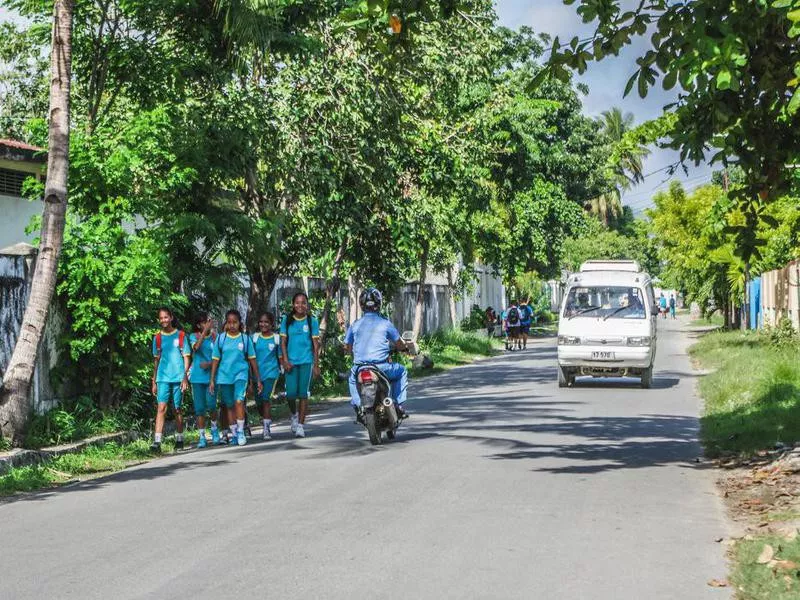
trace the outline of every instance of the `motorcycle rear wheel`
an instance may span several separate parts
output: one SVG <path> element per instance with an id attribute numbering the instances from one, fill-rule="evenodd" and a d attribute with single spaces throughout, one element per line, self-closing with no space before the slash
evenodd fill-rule
<path id="1" fill-rule="evenodd" d="M 376 414 L 371 411 L 365 414 L 365 418 L 366 426 L 371 444 L 374 445 L 378 445 L 382 444 L 381 432 L 378 428 Z"/>

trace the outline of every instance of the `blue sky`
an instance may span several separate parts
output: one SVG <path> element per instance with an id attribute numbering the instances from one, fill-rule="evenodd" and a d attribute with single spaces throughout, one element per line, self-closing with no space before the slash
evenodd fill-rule
<path id="1" fill-rule="evenodd" d="M 656 117 L 661 114 L 663 106 L 677 99 L 676 89 L 666 93 L 659 87 L 653 88 L 645 99 L 641 99 L 634 90 L 627 98 L 622 97 L 627 80 L 636 69 L 635 60 L 647 46 L 647 40 L 639 40 L 621 53 L 619 57 L 612 57 L 590 65 L 586 73 L 577 79 L 589 86 L 589 94 L 582 99 L 586 114 L 595 116 L 616 105 L 624 111 L 633 113 L 637 123 Z M 576 4 L 565 6 L 562 0 L 496 0 L 496 9 L 502 25 L 515 29 L 527 24 L 536 32 L 543 32 L 567 42 L 576 35 L 584 39 L 594 32 L 594 26 L 582 23 L 576 12 Z M 641 184 L 624 195 L 623 201 L 631 206 L 636 213 L 651 205 L 651 199 L 656 190 L 668 187 L 667 175 L 664 170 L 650 176 Z M 679 170 L 673 177 L 685 182 L 688 189 L 709 182 L 712 168 L 705 164 L 698 167 L 689 166 L 688 176 Z M 650 173 L 677 161 L 678 153 L 668 150 L 655 149 L 645 162 L 645 173 Z M 639 2 L 628 1 L 633 5 Z"/>
<path id="2" fill-rule="evenodd" d="M 659 116 L 664 105 L 676 100 L 676 91 L 665 92 L 658 87 L 652 89 L 647 98 L 641 100 L 635 92 L 623 99 L 623 91 L 628 78 L 635 71 L 635 60 L 646 46 L 646 42 L 642 40 L 626 49 L 619 57 L 613 57 L 591 65 L 585 74 L 577 79 L 589 86 L 589 94 L 583 98 L 585 113 L 595 116 L 615 105 L 635 115 L 636 123 Z M 576 12 L 576 6 L 565 6 L 562 0 L 496 0 L 496 9 L 502 25 L 515 29 L 525 25 L 532 27 L 536 32 L 544 32 L 568 41 L 574 36 L 586 37 L 593 32 L 593 27 L 582 23 Z M 669 184 L 665 170 L 648 176 L 645 182 L 625 194 L 624 202 L 632 207 L 636 213 L 651 205 L 651 199 L 656 190 L 666 188 Z M 682 181 L 690 188 L 710 181 L 711 169 L 707 164 L 696 167 L 691 165 L 687 176 L 680 170 L 673 177 Z M 645 162 L 645 173 L 655 172 L 678 160 L 677 152 L 655 149 Z M 0 8 L 0 20 L 17 20 L 8 9 Z M 634 5 L 636 0 L 624 0 Z"/>

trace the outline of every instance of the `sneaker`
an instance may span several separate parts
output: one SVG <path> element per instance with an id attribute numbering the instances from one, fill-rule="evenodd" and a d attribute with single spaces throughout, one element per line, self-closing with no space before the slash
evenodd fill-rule
<path id="1" fill-rule="evenodd" d="M 150 447 L 150 451 L 154 453 L 161 453 L 161 443 L 159 442 L 153 442 Z"/>
<path id="2" fill-rule="evenodd" d="M 184 441 L 182 440 L 176 440 L 175 443 L 175 450 L 183 450 L 184 448 Z"/>
<path id="3" fill-rule="evenodd" d="M 271 436 L 270 425 L 268 425 L 263 428 L 262 437 L 262 439 L 267 441 L 272 439 Z"/>
<path id="4" fill-rule="evenodd" d="M 199 437 L 199 438 L 197 446 L 198 449 L 206 448 L 207 446 L 207 440 L 205 436 L 206 435 L 203 435 Z"/>
<path id="5" fill-rule="evenodd" d="M 397 404 L 396 407 L 399 419 L 401 420 L 406 419 L 410 416 L 409 415 L 405 410 L 401 404 Z"/>
<path id="6" fill-rule="evenodd" d="M 212 440 L 212 444 L 215 445 L 220 445 L 220 437 L 218 429 L 212 429 L 211 432 Z"/>
<path id="7" fill-rule="evenodd" d="M 247 441 L 247 439 L 244 431 L 240 430 L 237 434 L 236 442 L 238 446 L 242 446 L 246 445 Z"/>
<path id="8" fill-rule="evenodd" d="M 304 438 L 305 436 L 304 429 L 303 425 L 298 422 L 297 426 L 294 433 L 297 438 Z"/>
<path id="9" fill-rule="evenodd" d="M 299 422 L 297 415 L 292 415 L 291 418 L 291 429 L 292 433 L 296 433 Z"/>

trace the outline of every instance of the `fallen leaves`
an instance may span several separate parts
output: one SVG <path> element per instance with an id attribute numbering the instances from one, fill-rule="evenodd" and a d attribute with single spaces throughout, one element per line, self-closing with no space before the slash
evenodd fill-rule
<path id="1" fill-rule="evenodd" d="M 719 580 L 721 579 L 713 579 L 709 581 L 708 581 L 707 585 L 711 587 L 720 588 L 728 587 L 729 586 L 729 582 L 725 579 Z"/>

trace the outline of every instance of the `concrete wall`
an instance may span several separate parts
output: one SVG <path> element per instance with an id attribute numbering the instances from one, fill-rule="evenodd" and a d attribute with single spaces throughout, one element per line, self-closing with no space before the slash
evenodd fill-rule
<path id="1" fill-rule="evenodd" d="M 800 261 L 792 261 L 784 268 L 766 272 L 761 274 L 761 310 L 764 326 L 774 326 L 784 317 L 789 318 L 796 329 L 800 329 L 800 278 Z"/>

